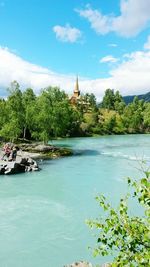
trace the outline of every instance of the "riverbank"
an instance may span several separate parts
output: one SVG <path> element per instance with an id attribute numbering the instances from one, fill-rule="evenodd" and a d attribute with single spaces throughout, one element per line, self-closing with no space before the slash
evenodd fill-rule
<path id="1" fill-rule="evenodd" d="M 18 147 L 17 157 L 27 158 L 28 157 L 34 159 L 52 159 L 65 156 L 69 156 L 73 155 L 73 151 L 71 149 L 67 148 L 58 147 L 53 145 L 45 145 L 35 142 L 37 143 L 21 143 L 13 144 L 13 145 Z M 3 154 L 3 144 L 1 144 L 0 149 L 0 158 L 2 158 Z"/>
<path id="2" fill-rule="evenodd" d="M 73 155 L 73 151 L 72 150 L 68 148 L 64 148 L 52 145 L 44 145 L 40 143 L 22 143 L 17 145 L 19 149 L 18 154 L 19 156 L 19 153 L 24 155 L 25 156 L 29 156 L 34 159 L 52 159 L 67 156 L 69 156 Z"/>

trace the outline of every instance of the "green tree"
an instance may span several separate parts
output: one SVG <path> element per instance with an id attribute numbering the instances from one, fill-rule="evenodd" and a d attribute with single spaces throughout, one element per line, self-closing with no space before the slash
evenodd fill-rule
<path id="1" fill-rule="evenodd" d="M 119 91 L 116 91 L 114 98 L 114 109 L 120 114 L 122 114 L 124 110 L 125 106 L 126 106 L 122 96 L 121 95 Z"/>
<path id="2" fill-rule="evenodd" d="M 97 124 L 98 124 L 98 113 L 94 112 L 86 112 L 83 116 L 83 120 L 81 124 L 81 128 L 83 133 L 86 135 L 90 135 L 94 132 L 95 133 L 97 133 L 97 129 L 95 129 Z"/>
<path id="3" fill-rule="evenodd" d="M 0 136 L 1 136 L 6 140 L 11 140 L 9 141 L 14 142 L 15 139 L 16 141 L 19 135 L 20 137 L 21 131 L 21 130 L 19 126 L 19 122 L 18 122 L 17 118 L 11 118 L 11 120 L 10 121 L 5 123 L 2 128 L 0 132 Z"/>
<path id="4" fill-rule="evenodd" d="M 24 122 L 24 109 L 22 101 L 22 92 L 21 92 L 19 84 L 15 81 L 13 83 L 12 81 L 10 88 L 8 88 L 9 94 L 6 104 L 7 115 L 5 116 L 6 120 L 2 127 L 0 132 L 1 136 L 7 139 L 17 139 L 20 135 L 22 133 Z"/>
<path id="5" fill-rule="evenodd" d="M 144 131 L 144 127 L 143 114 L 145 108 L 143 100 L 139 100 L 138 97 L 135 97 L 132 103 L 125 107 L 122 118 L 125 126 L 128 130 L 129 133 L 139 133 Z"/>
<path id="6" fill-rule="evenodd" d="M 32 88 L 28 88 L 23 92 L 22 96 L 22 100 L 24 111 L 24 117 L 23 134 L 23 138 L 26 139 L 27 130 L 31 134 L 33 127 L 34 123 L 33 118 L 35 114 L 36 98 L 35 94 L 34 93 Z"/>
<path id="7" fill-rule="evenodd" d="M 96 98 L 94 94 L 92 92 L 91 94 L 87 93 L 83 96 L 84 101 L 88 106 L 90 110 L 97 111 L 97 107 Z"/>
<path id="8" fill-rule="evenodd" d="M 101 125 L 101 129 L 100 133 L 105 134 L 118 134 L 125 133 L 125 127 L 124 127 L 121 115 L 116 111 L 115 110 L 101 109 L 100 108 L 99 117 L 99 124 Z"/>
<path id="9" fill-rule="evenodd" d="M 8 120 L 8 114 L 9 114 L 7 106 L 7 101 L 3 100 L 5 99 L 0 99 L 0 131 L 4 125 Z"/>
<path id="10" fill-rule="evenodd" d="M 144 125 L 146 129 L 147 132 L 150 132 L 150 103 L 146 103 L 145 105 L 145 109 L 143 113 Z"/>
<path id="11" fill-rule="evenodd" d="M 119 91 L 114 92 L 114 90 L 112 89 L 107 89 L 105 92 L 105 94 L 102 101 L 101 106 L 103 108 L 110 110 L 115 110 L 120 114 L 122 114 L 125 107 L 125 103 L 122 96 L 121 95 Z"/>
<path id="12" fill-rule="evenodd" d="M 10 110 L 10 121 L 13 120 L 13 119 L 18 121 L 18 126 L 20 129 L 21 130 L 23 129 L 24 121 L 24 108 L 22 100 L 22 93 L 20 89 L 20 85 L 15 81 L 13 83 L 12 81 L 10 88 L 8 89 L 9 93 L 9 95 L 7 103 Z"/>
<path id="13" fill-rule="evenodd" d="M 109 110 L 113 110 L 114 108 L 115 97 L 114 90 L 112 89 L 106 89 L 105 94 L 104 96 L 101 104 L 102 108 L 109 109 Z"/>
<path id="14" fill-rule="evenodd" d="M 57 87 L 48 87 L 43 90 L 41 94 L 37 99 L 36 104 L 36 111 L 34 115 L 34 129 L 31 135 L 35 138 L 42 140 L 46 143 L 48 141 L 52 138 L 68 136 L 72 135 L 76 132 L 77 135 L 77 128 L 79 128 L 80 122 L 79 112 L 70 105 L 69 99 L 67 95 Z"/>
<path id="15" fill-rule="evenodd" d="M 50 89 L 44 89 L 41 94 L 41 95 L 37 97 L 36 106 L 35 112 L 33 117 L 34 123 L 34 129 L 32 133 L 33 138 L 40 140 L 41 140 L 45 143 L 47 143 L 47 141 L 49 141 L 51 134 L 52 116 L 52 105 L 54 104 L 52 100 Z"/>
<path id="16" fill-rule="evenodd" d="M 119 207 L 116 209 L 112 208 L 110 203 L 107 202 L 105 197 L 101 195 L 96 198 L 100 206 L 104 211 L 107 215 L 102 219 L 92 220 L 88 221 L 88 225 L 92 228 L 96 228 L 98 231 L 97 246 L 94 250 L 94 256 L 100 255 L 105 256 L 110 254 L 115 255 L 113 262 L 110 266 L 115 267 L 122 267 L 127 266 L 131 267 L 150 266 L 150 173 L 148 170 L 144 172 L 144 177 L 139 180 L 134 180 L 128 177 L 128 183 L 132 190 L 125 198 L 120 199 Z M 143 216 L 130 216 L 129 209 L 127 203 L 128 200 L 131 196 L 137 199 L 138 204 L 140 205 L 143 210 Z"/>

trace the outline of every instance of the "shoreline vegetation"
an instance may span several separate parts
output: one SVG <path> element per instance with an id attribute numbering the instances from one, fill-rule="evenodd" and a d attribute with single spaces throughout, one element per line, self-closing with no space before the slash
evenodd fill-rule
<path id="1" fill-rule="evenodd" d="M 98 104 L 94 94 L 80 94 L 78 83 L 76 84 L 76 88 L 72 97 L 69 97 L 65 92 L 60 90 L 60 88 L 50 86 L 41 90 L 40 94 L 36 96 L 32 88 L 28 88 L 24 90 L 20 90 L 20 85 L 15 81 L 13 81 L 8 89 L 8 97 L 5 99 L 0 97 L 0 140 L 3 144 L 9 142 L 17 145 L 20 151 L 23 151 L 25 158 L 47 159 L 56 158 L 63 156 L 71 156 L 74 152 L 67 148 L 58 147 L 48 144 L 49 140 L 61 138 L 80 137 L 88 137 L 106 135 L 135 134 L 150 133 L 150 102 L 146 102 L 135 97 L 130 104 L 126 104 L 119 92 L 112 89 L 106 89 L 102 102 Z"/>
<path id="2" fill-rule="evenodd" d="M 143 162 L 141 166 L 142 178 L 134 178 L 128 177 L 127 180 L 128 186 L 128 190 L 125 196 L 121 197 L 119 201 L 118 206 L 114 208 L 112 205 L 104 195 L 100 194 L 95 198 L 104 215 L 95 219 L 91 219 L 87 221 L 88 226 L 93 230 L 97 240 L 96 245 L 93 250 L 93 256 L 113 256 L 113 262 L 109 266 L 113 267 L 122 266 L 150 266 L 150 199 L 150 168 Z M 130 205 L 133 198 L 136 203 L 141 211 L 141 215 L 137 215 L 131 212 Z"/>
<path id="3" fill-rule="evenodd" d="M 46 145 L 50 140 L 67 137 L 81 137 L 107 135 L 150 133 L 150 103 L 143 100 L 139 100 L 136 96 L 131 103 L 127 104 L 125 102 L 119 91 L 115 91 L 112 89 L 107 89 L 101 103 L 98 104 L 94 94 L 82 94 L 77 97 L 69 97 L 65 92 L 60 90 L 60 88 L 51 86 L 41 90 L 40 94 L 36 96 L 32 88 L 28 88 L 24 90 L 20 90 L 20 85 L 15 81 L 11 83 L 11 84 L 8 90 L 8 95 L 6 99 L 0 97 L 0 119 L 1 123 L 0 128 L 0 141 L 16 143 L 20 139 L 38 142 L 42 142 Z"/>

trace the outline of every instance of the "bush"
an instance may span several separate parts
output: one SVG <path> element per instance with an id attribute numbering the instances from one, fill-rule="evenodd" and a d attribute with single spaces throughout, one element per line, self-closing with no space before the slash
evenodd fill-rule
<path id="1" fill-rule="evenodd" d="M 139 180 L 134 180 L 128 177 L 128 186 L 132 189 L 132 193 L 127 194 L 125 198 L 120 199 L 120 201 L 118 209 L 112 208 L 103 195 L 97 196 L 96 198 L 101 208 L 105 211 L 106 215 L 103 219 L 90 220 L 87 222 L 90 227 L 98 230 L 97 246 L 94 250 L 94 256 L 101 255 L 103 256 L 112 255 L 114 256 L 114 260 L 111 264 L 112 267 L 117 266 L 121 267 L 124 266 L 136 267 L 145 266 L 150 266 L 150 174 L 149 170 L 144 172 L 144 177 Z M 129 209 L 127 204 L 127 200 L 132 197 L 136 198 L 144 212 L 142 217 L 136 216 L 131 217 L 129 214 Z"/>

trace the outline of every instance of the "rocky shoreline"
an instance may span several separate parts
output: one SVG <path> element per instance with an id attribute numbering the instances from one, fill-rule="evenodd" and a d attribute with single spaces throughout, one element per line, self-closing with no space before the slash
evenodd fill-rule
<path id="1" fill-rule="evenodd" d="M 3 152 L 1 147 L 0 150 L 0 175 L 9 174 L 15 174 L 25 172 L 35 171 L 39 171 L 40 169 L 36 161 L 38 159 L 51 159 L 58 158 L 64 156 L 70 156 L 74 153 L 69 149 L 65 148 L 60 148 L 55 146 L 49 145 L 45 145 L 34 143 L 30 144 L 17 144 L 18 149 L 17 156 L 15 160 L 16 161 L 11 161 L 8 159 L 2 159 Z"/>
<path id="2" fill-rule="evenodd" d="M 39 143 L 35 143 L 29 144 L 24 143 L 22 144 L 16 145 L 19 147 L 19 151 L 25 155 L 25 156 L 29 156 L 34 159 L 52 159 L 66 156 L 70 156 L 73 155 L 73 151 L 72 150 L 67 148 L 59 147 L 52 145 L 44 145 Z"/>

